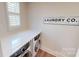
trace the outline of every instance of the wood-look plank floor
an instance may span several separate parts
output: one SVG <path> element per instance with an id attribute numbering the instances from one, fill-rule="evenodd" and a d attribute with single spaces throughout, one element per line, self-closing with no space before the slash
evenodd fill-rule
<path id="1" fill-rule="evenodd" d="M 50 54 L 40 49 L 39 50 L 36 56 L 37 57 L 57 57 L 55 56 Z"/>

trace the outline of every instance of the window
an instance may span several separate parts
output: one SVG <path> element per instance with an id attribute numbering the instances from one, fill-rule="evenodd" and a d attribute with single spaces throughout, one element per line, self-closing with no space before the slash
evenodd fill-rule
<path id="1" fill-rule="evenodd" d="M 17 26 L 20 26 L 20 6 L 19 2 L 8 2 L 7 5 L 8 16 L 8 20 L 9 26 L 12 26 L 10 27 L 15 26 L 13 27 Z"/>

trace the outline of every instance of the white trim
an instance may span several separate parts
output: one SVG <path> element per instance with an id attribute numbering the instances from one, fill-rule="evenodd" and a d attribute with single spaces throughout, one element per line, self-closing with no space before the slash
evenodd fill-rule
<path id="1" fill-rule="evenodd" d="M 53 51 L 48 48 L 44 47 L 39 48 L 41 49 L 57 57 L 65 57 L 67 56 L 62 53 L 57 51 Z"/>

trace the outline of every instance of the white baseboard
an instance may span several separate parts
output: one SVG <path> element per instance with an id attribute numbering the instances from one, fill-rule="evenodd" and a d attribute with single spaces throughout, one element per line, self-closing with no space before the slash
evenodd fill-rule
<path id="1" fill-rule="evenodd" d="M 61 53 L 62 52 L 53 51 L 45 47 L 41 47 L 42 50 L 46 51 L 46 52 L 51 54 L 57 57 L 65 57 L 67 56 Z"/>

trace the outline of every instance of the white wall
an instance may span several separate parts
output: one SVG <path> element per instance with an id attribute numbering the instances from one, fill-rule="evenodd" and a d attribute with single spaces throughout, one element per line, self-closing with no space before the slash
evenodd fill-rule
<path id="1" fill-rule="evenodd" d="M 44 49 L 44 47 L 49 50 L 51 50 L 55 52 L 62 54 L 60 55 L 69 56 L 74 56 L 76 52 L 75 48 L 77 48 L 77 44 L 79 37 L 79 26 L 75 26 L 61 25 L 53 25 L 43 24 L 43 17 L 47 16 L 45 17 L 56 16 L 79 16 L 79 3 L 36 3 L 32 2 L 34 3 L 29 3 L 29 15 L 28 19 L 29 21 L 30 29 L 32 29 L 37 30 L 35 29 L 43 31 L 42 32 L 42 40 L 41 38 L 42 42 L 42 46 Z"/>

